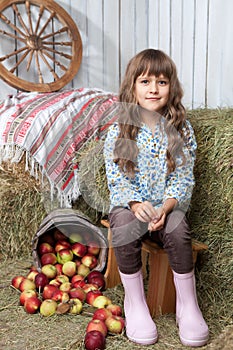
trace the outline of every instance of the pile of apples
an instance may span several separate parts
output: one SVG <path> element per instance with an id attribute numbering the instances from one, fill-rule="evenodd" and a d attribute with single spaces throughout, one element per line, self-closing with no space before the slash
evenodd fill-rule
<path id="1" fill-rule="evenodd" d="M 103 292 L 106 288 L 104 275 L 99 271 L 95 269 L 98 264 L 98 259 L 100 251 L 100 247 L 96 241 L 92 241 L 84 242 L 82 236 L 75 234 L 68 237 L 57 229 L 50 233 L 46 233 L 39 239 L 37 250 L 40 258 L 41 266 L 39 270 L 33 265 L 26 276 L 18 275 L 12 278 L 11 285 L 20 292 L 19 298 L 19 302 L 27 313 L 33 314 L 39 312 L 43 316 L 47 317 L 55 314 L 63 314 L 67 313 L 77 315 L 82 313 L 84 302 L 96 308 L 93 315 L 86 328 L 85 338 L 84 343 L 87 350 L 98 349 L 105 349 L 106 337 L 108 333 L 115 334 L 119 334 L 123 332 L 125 324 L 122 314 L 122 308 L 118 305 L 113 303 Z"/>

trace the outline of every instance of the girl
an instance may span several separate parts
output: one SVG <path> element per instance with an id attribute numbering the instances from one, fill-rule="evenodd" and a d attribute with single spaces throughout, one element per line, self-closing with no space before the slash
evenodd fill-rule
<path id="1" fill-rule="evenodd" d="M 126 322 L 126 334 L 129 339 L 140 344 L 147 345 L 155 343 L 158 337 L 156 326 L 150 315 L 145 297 L 142 272 L 141 250 L 142 240 L 148 236 L 163 246 L 167 253 L 173 273 L 176 292 L 176 318 L 179 329 L 179 334 L 182 344 L 190 346 L 203 346 L 208 340 L 208 329 L 197 302 L 190 230 L 185 215 L 191 196 L 194 183 L 193 168 L 195 158 L 196 144 L 194 133 L 190 124 L 186 119 L 185 109 L 181 101 L 183 94 L 174 63 L 163 51 L 152 49 L 145 49 L 130 60 L 119 92 L 120 110 L 118 121 L 109 128 L 104 148 L 106 171 L 110 193 L 111 208 L 109 216 L 110 226 L 113 237 L 113 245 L 121 278 L 125 293 L 124 306 Z"/>

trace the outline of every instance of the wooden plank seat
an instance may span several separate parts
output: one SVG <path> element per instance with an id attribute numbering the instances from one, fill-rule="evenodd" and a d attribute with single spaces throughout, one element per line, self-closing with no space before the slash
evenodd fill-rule
<path id="1" fill-rule="evenodd" d="M 148 239 L 142 243 L 142 258 L 144 278 L 148 278 L 148 282 L 146 290 L 147 301 L 152 317 L 163 314 L 170 313 L 175 313 L 175 290 L 172 271 L 169 264 L 168 257 L 164 249 L 154 242 L 153 242 Z M 112 288 L 121 282 L 118 270 L 118 268 L 114 251 L 111 245 L 111 232 L 108 220 L 102 220 L 101 222 L 103 226 L 108 228 L 108 238 L 109 244 L 107 264 L 105 274 L 106 284 L 107 288 Z M 193 261 L 196 263 L 198 252 L 209 249 L 206 244 L 194 240 L 192 241 L 193 255 Z"/>

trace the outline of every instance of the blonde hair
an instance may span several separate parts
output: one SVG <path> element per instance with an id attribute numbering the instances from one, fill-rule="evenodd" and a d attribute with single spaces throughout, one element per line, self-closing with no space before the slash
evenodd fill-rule
<path id="1" fill-rule="evenodd" d="M 114 154 L 115 158 L 114 161 L 119 164 L 120 169 L 129 175 L 134 177 L 136 166 L 136 161 L 138 153 L 138 148 L 135 142 L 124 142 L 124 139 L 132 140 L 136 140 L 137 135 L 140 128 L 140 117 L 138 112 L 138 108 L 135 107 L 137 103 L 135 96 L 135 83 L 138 77 L 144 74 L 151 75 L 158 77 L 162 74 L 169 80 L 170 87 L 167 105 L 163 112 L 163 116 L 165 119 L 165 131 L 168 137 L 167 159 L 168 173 L 174 172 L 176 165 L 174 156 L 180 154 L 184 160 L 185 158 L 182 150 L 183 146 L 183 128 L 186 124 L 186 111 L 181 101 L 183 96 L 183 91 L 177 75 L 176 66 L 170 57 L 162 51 L 154 49 L 146 49 L 139 53 L 130 60 L 127 66 L 124 78 L 120 87 L 119 94 L 119 100 L 121 103 L 121 113 L 119 119 L 119 125 L 120 131 L 115 146 Z"/>

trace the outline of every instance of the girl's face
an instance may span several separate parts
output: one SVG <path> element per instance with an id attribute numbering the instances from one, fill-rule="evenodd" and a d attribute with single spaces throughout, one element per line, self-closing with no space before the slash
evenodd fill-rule
<path id="1" fill-rule="evenodd" d="M 143 74 L 137 78 L 135 84 L 135 95 L 137 103 L 143 108 L 152 112 L 162 113 L 168 101 L 169 95 L 170 84 L 168 79 L 161 74 L 158 78 L 152 75 L 148 76 L 147 74 Z"/>

